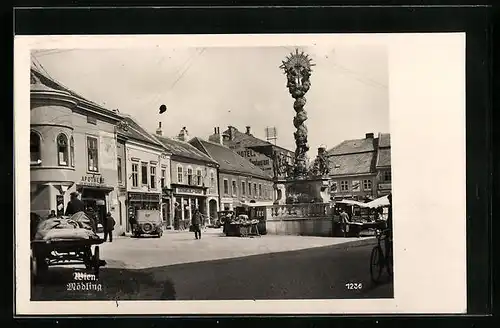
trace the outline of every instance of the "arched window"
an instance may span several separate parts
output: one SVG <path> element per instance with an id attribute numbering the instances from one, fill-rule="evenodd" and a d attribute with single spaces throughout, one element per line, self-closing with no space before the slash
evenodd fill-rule
<path id="1" fill-rule="evenodd" d="M 31 164 L 40 164 L 41 162 L 41 143 L 40 136 L 35 132 L 31 132 L 30 135 L 30 160 Z"/>
<path id="2" fill-rule="evenodd" d="M 75 162 L 74 155 L 75 155 L 74 150 L 74 140 L 73 136 L 71 136 L 70 141 L 70 164 L 73 168 L 75 166 Z"/>
<path id="3" fill-rule="evenodd" d="M 66 135 L 62 133 L 58 135 L 57 140 L 58 165 L 62 166 L 68 166 L 68 139 Z"/>

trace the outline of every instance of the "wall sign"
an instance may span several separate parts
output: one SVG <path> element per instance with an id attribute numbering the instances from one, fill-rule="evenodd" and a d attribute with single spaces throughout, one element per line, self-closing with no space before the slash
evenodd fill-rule
<path id="1" fill-rule="evenodd" d="M 179 187 L 177 188 L 176 189 L 176 193 L 183 193 L 194 194 L 203 195 L 204 193 L 205 192 L 201 189 L 192 188 L 184 187 Z"/>
<path id="2" fill-rule="evenodd" d="M 358 180 L 353 180 L 352 183 L 352 191 L 356 192 L 360 191 L 360 181 Z"/>
<path id="3" fill-rule="evenodd" d="M 93 184 L 101 185 L 104 184 L 105 181 L 103 177 L 99 175 L 84 175 L 83 177 L 82 175 L 81 181 L 82 183 Z"/>

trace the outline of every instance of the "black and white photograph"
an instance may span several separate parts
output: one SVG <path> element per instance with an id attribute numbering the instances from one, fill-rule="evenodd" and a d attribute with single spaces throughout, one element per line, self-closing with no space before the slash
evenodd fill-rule
<path id="1" fill-rule="evenodd" d="M 329 301 L 344 302 L 344 307 L 326 311 L 354 311 L 351 301 L 367 305 L 373 312 L 383 312 L 398 306 L 395 289 L 422 288 L 430 273 L 417 273 L 415 266 L 434 267 L 434 275 L 463 264 L 465 251 L 450 240 L 465 233 L 465 214 L 453 216 L 455 232 L 445 233 L 429 224 L 428 211 L 440 212 L 452 205 L 435 204 L 424 209 L 418 205 L 444 196 L 429 187 L 428 173 L 454 177 L 446 188 L 457 197 L 465 197 L 459 185 L 464 182 L 462 162 L 455 161 L 455 169 L 431 168 L 435 148 L 446 144 L 449 158 L 460 156 L 464 111 L 461 97 L 430 119 L 413 101 L 426 95 L 401 93 L 405 79 L 397 74 L 409 49 L 390 41 L 382 35 L 334 35 L 289 37 L 248 35 L 235 38 L 196 36 L 189 38 L 135 36 L 119 37 L 48 37 L 26 42 L 22 59 L 23 91 L 21 105 L 24 119 L 17 131 L 29 142 L 29 170 L 26 174 L 23 211 L 16 218 L 16 235 L 22 245 L 26 302 L 34 304 L 62 304 L 67 301 L 101 301 L 121 312 L 123 301 L 165 301 L 172 305 L 169 312 L 193 301 L 204 301 L 207 312 L 221 301 L 293 301 L 308 302 Z M 435 257 L 428 257 L 430 263 L 415 263 L 411 254 L 428 249 L 409 243 L 428 243 L 422 235 L 447 241 L 434 255 L 447 253 L 455 261 L 445 269 L 434 266 Z M 456 62 L 435 78 L 427 77 L 434 90 L 442 85 L 464 87 L 459 51 Z M 425 52 L 423 36 L 415 36 L 415 48 L 423 50 L 423 61 L 436 55 L 440 64 L 446 57 L 434 50 Z M 453 276 L 441 292 L 464 283 L 465 273 Z M 432 145 L 428 144 L 443 122 L 451 129 Z M 449 42 L 461 50 L 461 35 L 454 35 Z M 425 74 L 413 64 L 413 74 Z M 455 82 L 436 81 L 445 76 Z M 429 44 L 443 43 L 444 37 Z"/>

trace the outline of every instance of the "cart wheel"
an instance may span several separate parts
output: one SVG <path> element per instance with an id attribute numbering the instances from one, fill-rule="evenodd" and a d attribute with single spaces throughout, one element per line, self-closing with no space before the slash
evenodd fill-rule
<path id="1" fill-rule="evenodd" d="M 99 276 L 100 262 L 99 246 L 95 246 L 94 254 L 93 259 L 93 265 L 94 273 L 98 279 Z"/>
<path id="2" fill-rule="evenodd" d="M 161 229 L 157 236 L 159 239 L 160 237 L 161 239 L 163 232 Z"/>

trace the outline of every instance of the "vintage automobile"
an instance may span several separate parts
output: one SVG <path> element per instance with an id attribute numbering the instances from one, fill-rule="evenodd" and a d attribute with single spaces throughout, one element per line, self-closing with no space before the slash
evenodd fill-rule
<path id="1" fill-rule="evenodd" d="M 142 235 L 151 235 L 160 238 L 163 233 L 163 223 L 160 210 L 137 210 L 135 215 L 136 223 L 133 228 L 133 237 L 139 237 Z"/>

